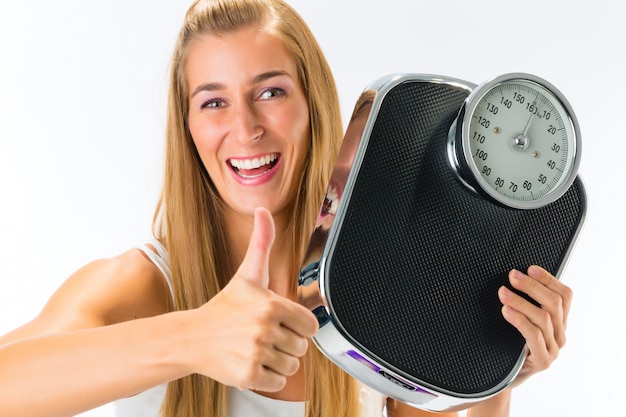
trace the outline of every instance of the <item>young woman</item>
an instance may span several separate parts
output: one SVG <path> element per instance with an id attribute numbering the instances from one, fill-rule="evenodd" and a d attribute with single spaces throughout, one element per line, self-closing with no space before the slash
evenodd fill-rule
<path id="1" fill-rule="evenodd" d="M 312 34 L 298 15 L 281 0 L 197 0 L 188 11 L 172 60 L 167 128 L 165 182 L 154 224 L 156 239 L 111 259 L 96 260 L 77 271 L 57 290 L 38 317 L 0 339 L 0 416 L 68 416 L 119 399 L 119 415 L 182 417 L 223 416 L 381 416 L 385 405 L 389 416 L 422 416 L 430 414 L 389 400 L 364 387 L 326 360 L 307 340 L 317 332 L 317 321 L 309 310 L 297 303 L 296 279 L 342 136 L 338 99 L 330 69 Z M 538 266 L 525 273 L 511 271 L 511 285 L 537 301 L 541 308 L 502 288 L 500 292 L 504 317 L 526 337 L 529 354 L 515 385 L 550 365 L 565 342 L 565 326 L 572 291 Z M 470 409 L 469 415 L 507 416 L 509 390 Z"/>

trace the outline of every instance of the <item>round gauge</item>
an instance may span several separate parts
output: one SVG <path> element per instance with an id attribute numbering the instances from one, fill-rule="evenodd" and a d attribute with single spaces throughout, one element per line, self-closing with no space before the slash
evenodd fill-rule
<path id="1" fill-rule="evenodd" d="M 569 103 L 557 89 L 541 78 L 528 74 L 515 73 L 502 75 L 477 87 L 467 98 L 450 132 L 450 140 L 456 165 L 461 168 L 460 174 L 465 183 L 506 206 L 521 209 L 537 208 L 553 202 L 566 192 L 577 175 L 581 149 L 579 129 L 577 121 Z"/>

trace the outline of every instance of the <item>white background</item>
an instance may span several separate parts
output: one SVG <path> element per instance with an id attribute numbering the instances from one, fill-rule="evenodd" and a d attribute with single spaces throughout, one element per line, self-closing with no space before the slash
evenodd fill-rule
<path id="1" fill-rule="evenodd" d="M 144 240 L 149 235 L 152 214 L 161 184 L 163 137 L 167 73 L 174 40 L 189 1 L 0 0 L 0 333 L 4 333 L 31 319 L 65 278 L 80 266 L 95 258 L 112 256 Z M 624 88 L 626 32 L 619 3 L 610 0 L 580 1 L 527 0 L 523 2 L 442 0 L 428 2 L 403 0 L 291 0 L 291 4 L 303 15 L 325 50 L 339 85 L 344 117 L 348 115 L 357 96 L 368 83 L 387 73 L 402 72 L 440 74 L 480 83 L 498 74 L 520 71 L 534 73 L 552 82 L 567 96 L 578 116 L 583 135 L 583 159 L 580 170 L 588 191 L 589 211 L 584 230 L 562 278 L 576 293 L 568 331 L 568 343 L 554 366 L 515 391 L 512 416 L 577 416 L 624 415 L 621 404 L 626 387 L 624 273 L 626 205 L 624 178 Z M 85 414 L 92 417 L 114 415 L 110 405 Z"/>

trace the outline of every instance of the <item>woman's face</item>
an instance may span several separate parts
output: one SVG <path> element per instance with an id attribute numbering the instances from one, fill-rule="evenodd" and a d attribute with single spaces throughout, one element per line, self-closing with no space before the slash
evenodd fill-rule
<path id="1" fill-rule="evenodd" d="M 188 125 L 201 159 L 218 191 L 228 207 L 242 214 L 252 214 L 255 207 L 264 206 L 275 214 L 286 208 L 296 195 L 309 145 L 310 131 L 308 104 L 295 63 L 280 40 L 254 29 L 243 29 L 233 33 L 221 36 L 206 35 L 190 43 L 186 52 L 185 73 L 189 95 L 189 108 Z"/>

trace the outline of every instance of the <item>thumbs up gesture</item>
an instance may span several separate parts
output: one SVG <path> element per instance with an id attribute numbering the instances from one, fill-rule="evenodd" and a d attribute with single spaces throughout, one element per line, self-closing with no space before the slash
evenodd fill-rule
<path id="1" fill-rule="evenodd" d="M 273 220 L 270 212 L 262 207 L 255 210 L 254 227 L 246 255 L 243 261 L 233 279 L 245 279 L 256 283 L 263 288 L 268 288 L 269 282 L 269 256 L 275 233 Z"/>
<path id="2" fill-rule="evenodd" d="M 260 208 L 255 210 L 254 227 L 244 260 L 227 286 L 207 303 L 195 312 L 202 323 L 195 335 L 200 340 L 194 341 L 192 354 L 197 364 L 193 372 L 201 373 L 227 385 L 270 392 L 280 391 L 285 385 L 288 377 L 296 373 L 300 364 L 299 358 L 305 354 L 308 348 L 308 339 L 316 333 L 318 326 L 317 320 L 309 310 L 295 302 L 274 293 L 268 287 L 270 277 L 269 266 L 269 257 L 275 234 L 272 216 L 266 209 Z"/>

